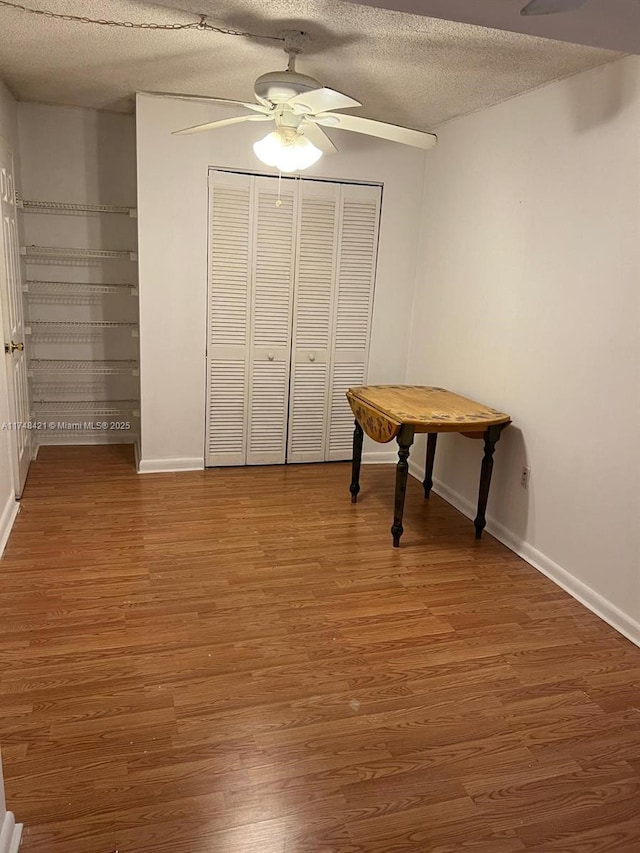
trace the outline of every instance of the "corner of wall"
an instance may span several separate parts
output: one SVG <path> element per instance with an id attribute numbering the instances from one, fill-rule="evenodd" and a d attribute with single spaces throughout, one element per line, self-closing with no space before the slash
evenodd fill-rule
<path id="1" fill-rule="evenodd" d="M 0 513 L 0 559 L 2 556 L 14 523 L 20 508 L 20 504 L 12 494 L 8 497 L 5 505 Z"/>
<path id="2" fill-rule="evenodd" d="M 21 841 L 23 825 L 15 822 L 14 814 L 7 810 L 4 814 L 0 828 L 0 853 L 18 853 Z"/>
<path id="3" fill-rule="evenodd" d="M 416 245 L 416 251 L 414 267 L 412 304 L 411 302 L 410 321 L 407 339 L 404 382 L 408 384 L 410 380 L 411 370 L 410 366 L 412 357 L 414 336 L 416 333 L 415 310 L 418 288 L 424 285 L 422 262 L 424 256 L 425 236 L 426 232 L 425 228 L 427 197 L 427 188 L 429 168 L 429 151 L 424 151 L 425 157 L 422 178 L 422 191 L 420 209 L 418 220 L 418 231 Z"/>
<path id="4" fill-rule="evenodd" d="M 194 458 L 171 458 L 149 459 L 137 459 L 137 469 L 139 474 L 180 472 L 204 470 L 204 458 L 200 457 Z"/>
<path id="5" fill-rule="evenodd" d="M 611 603 L 607 599 L 522 538 L 517 536 L 488 513 L 486 517 L 486 525 L 485 532 L 491 535 L 531 566 L 543 574 L 634 644 L 640 647 L 640 623 Z M 476 514 L 476 507 L 472 502 L 434 476 L 432 491 L 469 519 L 473 520 Z M 414 478 L 422 482 L 424 478 L 424 467 L 410 461 L 409 472 Z"/>

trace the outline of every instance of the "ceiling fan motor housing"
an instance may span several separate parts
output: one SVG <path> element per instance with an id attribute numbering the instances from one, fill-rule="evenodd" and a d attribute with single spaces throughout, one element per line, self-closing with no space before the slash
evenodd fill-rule
<path id="1" fill-rule="evenodd" d="M 322 84 L 312 77 L 293 71 L 277 71 L 264 74 L 256 79 L 254 89 L 255 93 L 258 98 L 267 100 L 275 104 L 285 103 L 293 97 L 306 92 L 322 88 Z"/>

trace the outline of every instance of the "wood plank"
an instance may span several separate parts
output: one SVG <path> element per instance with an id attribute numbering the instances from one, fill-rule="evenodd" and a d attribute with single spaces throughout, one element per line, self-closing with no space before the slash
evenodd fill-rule
<path id="1" fill-rule="evenodd" d="M 0 731 L 8 804 L 26 825 L 23 853 L 211 853 L 474 853 L 602 853 L 640 850 L 640 651 L 495 540 L 469 541 L 467 521 L 435 495 L 425 507 L 418 482 L 409 481 L 408 533 L 399 552 L 388 542 L 388 508 L 393 485 L 384 466 L 367 466 L 362 503 L 349 504 L 349 465 L 337 464 L 216 470 L 138 477 L 130 448 L 41 448 L 0 571 Z"/>

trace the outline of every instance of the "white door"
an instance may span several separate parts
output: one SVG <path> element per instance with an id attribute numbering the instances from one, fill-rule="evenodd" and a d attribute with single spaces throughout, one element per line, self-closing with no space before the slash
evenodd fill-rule
<path id="1" fill-rule="evenodd" d="M 373 303 L 381 197 L 381 187 L 310 181 L 302 179 L 300 191 L 291 383 L 288 462 L 336 461 L 350 459 L 352 451 L 353 417 L 345 396 L 348 387 L 365 384 Z"/>
<path id="2" fill-rule="evenodd" d="M 207 410 L 205 464 L 209 466 L 285 463 L 289 387 L 296 209 L 295 181 L 211 171 L 209 186 L 210 203 L 209 302 L 207 357 Z"/>
<path id="3" fill-rule="evenodd" d="M 366 380 L 372 316 L 381 202 L 381 188 L 377 186 L 352 185 L 342 184 L 340 190 L 339 227 L 335 297 L 333 304 L 334 316 L 328 396 L 328 425 L 323 458 L 328 461 L 349 460 L 352 454 L 353 415 L 346 399 L 346 392 L 349 387 L 365 384 Z"/>
<path id="4" fill-rule="evenodd" d="M 250 465 L 261 464 L 283 464 L 286 457 L 293 291 L 295 253 L 296 188 L 294 180 L 263 177 L 254 177 L 254 192 L 253 257 L 251 291 L 249 390 L 246 463 Z"/>
<path id="5" fill-rule="evenodd" d="M 30 420 L 27 375 L 27 366 L 20 266 L 20 256 L 12 153 L 4 142 L 0 142 L 0 213 L 2 220 L 2 232 L 0 242 L 0 292 L 4 339 L 5 364 L 7 375 L 9 413 L 11 424 L 10 437 L 15 494 L 20 498 L 25 483 L 31 459 L 31 439 L 27 424 Z"/>
<path id="6" fill-rule="evenodd" d="M 337 183 L 301 180 L 300 185 L 299 210 L 297 229 L 297 248 L 289 422 L 287 462 L 324 462 L 328 420 L 329 378 L 333 324 L 333 307 L 335 287 L 339 216 L 340 187 Z"/>
<path id="7" fill-rule="evenodd" d="M 351 386 L 365 383 L 374 287 L 381 194 L 379 186 L 346 185 L 333 182 L 270 178 L 211 170 L 210 179 L 209 311 L 207 353 L 207 412 L 205 465 L 212 466 L 341 460 L 350 458 L 353 420 L 344 392 Z"/>
<path id="8" fill-rule="evenodd" d="M 248 176 L 217 172 L 210 175 L 209 186 L 209 277 L 207 367 L 207 398 L 205 464 L 209 466 L 244 465 L 246 461 L 246 419 L 248 395 L 248 348 L 250 300 L 253 186 Z"/>

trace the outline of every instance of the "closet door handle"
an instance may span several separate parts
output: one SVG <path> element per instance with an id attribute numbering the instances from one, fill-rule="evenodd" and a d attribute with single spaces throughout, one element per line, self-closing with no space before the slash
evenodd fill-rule
<path id="1" fill-rule="evenodd" d="M 275 356 L 274 353 L 268 353 L 267 357 L 269 361 L 274 361 Z"/>
<path id="2" fill-rule="evenodd" d="M 316 358 L 315 354 L 314 353 L 310 353 L 308 357 L 309 361 L 311 362 L 315 362 Z"/>

